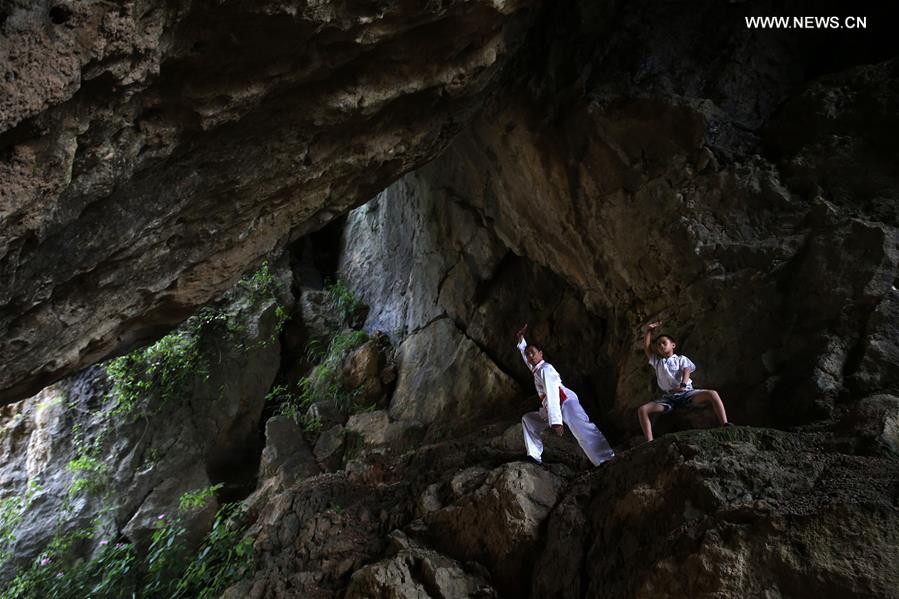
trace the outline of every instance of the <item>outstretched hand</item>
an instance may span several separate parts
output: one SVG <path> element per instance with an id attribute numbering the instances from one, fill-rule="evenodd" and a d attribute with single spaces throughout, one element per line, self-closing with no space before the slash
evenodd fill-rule
<path id="1" fill-rule="evenodd" d="M 526 322 L 522 327 L 522 328 L 517 331 L 516 335 L 519 342 L 524 338 L 524 335 L 528 328 L 528 324 Z"/>
<path id="2" fill-rule="evenodd" d="M 661 326 L 664 323 L 661 321 L 655 321 L 657 322 L 647 324 L 646 327 L 648 331 L 651 331 Z"/>

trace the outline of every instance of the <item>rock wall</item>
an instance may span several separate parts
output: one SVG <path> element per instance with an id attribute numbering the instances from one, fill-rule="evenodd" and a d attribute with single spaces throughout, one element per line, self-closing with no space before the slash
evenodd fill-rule
<path id="1" fill-rule="evenodd" d="M 783 426 L 839 417 L 846 403 L 883 392 L 895 393 L 899 382 L 893 357 L 883 340 L 896 334 L 899 181 L 894 168 L 898 157 L 896 59 L 854 67 L 843 57 L 798 53 L 789 61 L 779 58 L 801 44 L 794 36 L 740 29 L 738 47 L 675 32 L 704 30 L 695 15 L 669 7 L 647 15 L 635 9 L 574 3 L 579 19 L 562 10 L 548 10 L 544 27 L 534 32 L 521 61 L 519 87 L 498 96 L 437 160 L 397 184 L 349 219 L 347 238 L 374 256 L 347 259 L 346 276 L 383 311 L 370 316 L 370 327 L 412 326 L 446 312 L 496 363 L 507 366 L 507 336 L 516 322 L 531 321 L 552 351 L 551 360 L 599 402 L 600 417 L 614 430 L 637 432 L 634 409 L 657 393 L 642 351 L 642 324 L 658 318 L 698 366 L 696 383 L 720 390 L 736 422 Z M 559 289 L 578 306 L 562 326 L 523 298 L 545 297 L 545 288 Z M 502 269 L 522 258 L 535 276 L 515 279 L 514 293 L 502 292 Z M 705 6 L 699 13 L 707 20 L 740 21 L 745 7 Z M 554 54 L 545 48 L 560 30 L 570 35 L 570 44 Z M 364 276 L 370 265 L 399 264 L 395 275 Z M 702 66 L 712 45 L 723 47 L 711 66 Z M 874 46 L 867 54 L 871 60 L 891 55 Z M 409 214 L 381 206 L 391 201 L 402 204 Z M 483 313 L 489 302 L 504 302 L 495 312 Z M 678 425 L 704 423 L 700 414 Z M 642 47 L 640 62 L 628 49 Z"/>
<path id="2" fill-rule="evenodd" d="M 431 158 L 448 143 L 484 97 L 533 17 L 527 2 L 359 2 L 318 3 L 290 2 L 195 2 L 6 2 L 0 11 L 0 54 L 3 66 L 0 100 L 0 290 L 0 396 L 7 402 L 27 396 L 71 371 L 154 338 L 230 287 L 277 244 L 313 230 L 376 193 L 397 177 Z"/>
<path id="3" fill-rule="evenodd" d="M 265 270 L 272 286 L 262 290 L 246 284 L 230 291 L 218 309 L 201 314 L 135 358 L 128 368 L 138 375 L 144 368 L 155 369 L 158 375 L 128 387 L 126 397 L 122 395 L 121 371 L 112 371 L 109 364 L 89 368 L 8 409 L 0 438 L 3 454 L 0 482 L 1 497 L 22 499 L 10 543 L 3 548 L 12 557 L 7 574 L 29 563 L 53 537 L 86 528 L 94 533 L 80 553 L 87 556 L 101 541 L 112 542 L 123 537 L 145 552 L 160 514 L 169 519 L 178 515 L 180 496 L 220 483 L 224 486 L 218 497 L 244 496 L 254 487 L 259 451 L 259 428 L 266 395 L 279 368 L 280 355 L 278 306 L 292 304 L 289 270 L 283 267 L 273 275 Z M 190 542 L 197 543 L 208 530 L 218 505 L 214 498 L 203 510 L 184 514 Z M 167 387 L 166 378 L 178 382 Z"/>
<path id="4" fill-rule="evenodd" d="M 547 522 L 547 541 L 535 571 L 531 597 L 714 597 L 896 597 L 894 564 L 899 550 L 895 488 L 899 475 L 896 460 L 847 455 L 836 449 L 825 436 L 797 435 L 759 428 L 713 433 L 683 433 L 629 453 L 605 469 L 571 486 Z"/>
<path id="5" fill-rule="evenodd" d="M 155 335 L 225 287 L 248 264 L 282 239 L 299 237 L 446 149 L 347 217 L 340 271 L 368 305 L 365 328 L 386 333 L 396 346 L 396 376 L 381 360 L 380 340 L 353 351 L 346 364 L 373 402 L 352 416 L 314 403 L 302 416 L 322 426 L 315 434 L 283 414 L 266 422 L 258 488 L 244 503 L 254 550 L 249 572 L 225 597 L 456 596 L 896 596 L 899 382 L 896 356 L 899 175 L 897 61 L 881 30 L 846 52 L 834 51 L 853 33 L 749 30 L 741 20 L 748 11 L 810 13 L 809 3 L 628 3 L 572 1 L 544 4 L 536 14 L 523 3 L 261 4 L 194 2 L 185 6 L 11 5 L 0 14 L 16 74 L 5 78 L 4 182 L 0 272 L 4 274 L 2 386 L 8 398 L 112 350 Z M 306 340 L 364 314 L 327 316 L 327 292 L 305 288 L 298 295 L 285 354 L 262 350 L 249 370 L 244 356 L 222 363 L 228 410 L 214 403 L 205 380 L 196 382 L 172 418 L 138 437 L 140 421 L 101 446 L 124 491 L 109 527 L 138 539 L 150 517 L 191 482 L 212 482 L 232 449 L 257 431 L 260 397 L 277 376 L 293 385 L 309 365 L 294 363 Z M 634 408 L 656 394 L 641 348 L 641 323 L 660 317 L 699 367 L 697 383 L 721 390 L 733 421 L 749 426 L 678 433 L 637 445 Z M 618 458 L 591 472 L 570 437 L 546 439 L 545 469 L 523 461 L 518 416 L 536 403 L 511 335 L 524 321 L 617 447 Z M 45 476 L 67 486 L 75 441 L 53 435 L 81 416 L 60 402 L 37 409 L 10 408 L 5 446 L 18 452 L 33 440 L 50 457 Z M 96 369 L 65 385 L 94 410 L 103 406 L 107 384 Z M 59 80 L 22 65 L 51 50 L 61 53 Z M 661 417 L 658 432 L 707 424 L 701 412 Z M 34 457 L 1 474 L 18 493 L 42 458 Z M 171 460 L 143 468 L 151 441 L 172 449 Z M 59 512 L 60 501 L 44 494 L 33 518 Z M 144 45 L 131 49 L 130 22 L 146 27 Z M 79 508 L 88 519 L 101 503 L 84 501 Z"/>
<path id="6" fill-rule="evenodd" d="M 610 405 L 611 395 L 602 391 L 611 374 L 611 362 L 602 350 L 608 324 L 585 310 L 574 288 L 553 273 L 513 254 L 491 231 L 491 225 L 462 201 L 441 171 L 446 164 L 439 160 L 399 180 L 366 205 L 350 212 L 343 233 L 338 273 L 370 308 L 365 325 L 367 330 L 386 332 L 398 345 L 398 385 L 390 407 L 393 417 L 416 420 L 449 434 L 477 421 L 490 421 L 538 408 L 530 376 L 516 349 L 514 334 L 523 322 L 532 322 L 533 340 L 544 343 L 548 359 L 558 364 L 567 384 L 582 393 L 584 404 L 599 411 L 599 405 Z"/>

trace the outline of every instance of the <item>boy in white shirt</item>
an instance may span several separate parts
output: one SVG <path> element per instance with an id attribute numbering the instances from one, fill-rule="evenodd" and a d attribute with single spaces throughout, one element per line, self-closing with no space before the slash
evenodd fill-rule
<path id="1" fill-rule="evenodd" d="M 527 329 L 526 323 L 517 333 L 518 343 L 517 347 L 525 363 L 534 375 L 534 383 L 541 401 L 541 410 L 526 413 L 522 418 L 523 433 L 528 457 L 538 463 L 542 463 L 543 444 L 540 435 L 547 427 L 551 427 L 557 435 L 563 436 L 563 422 L 567 425 L 591 463 L 595 466 L 614 457 L 614 452 L 605 437 L 591 421 L 583 409 L 576 394 L 562 384 L 560 376 L 553 366 L 544 361 L 542 351 L 535 345 L 527 343 L 523 337 Z"/>
<path id="2" fill-rule="evenodd" d="M 650 364 L 656 371 L 657 383 L 665 394 L 659 399 L 651 401 L 637 409 L 640 424 L 647 441 L 653 441 L 650 414 L 673 410 L 689 405 L 711 403 L 716 415 L 723 426 L 733 426 L 728 421 L 723 403 L 718 393 L 714 390 L 694 389 L 690 375 L 697 369 L 689 358 L 675 354 L 676 343 L 672 337 L 666 334 L 660 335 L 655 342 L 656 352 L 652 348 L 652 331 L 661 326 L 662 321 L 647 324 L 644 340 L 644 350 Z"/>

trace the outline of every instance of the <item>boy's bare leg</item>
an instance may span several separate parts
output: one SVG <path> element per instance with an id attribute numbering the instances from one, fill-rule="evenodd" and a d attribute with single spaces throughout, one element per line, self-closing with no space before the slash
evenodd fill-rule
<path id="1" fill-rule="evenodd" d="M 699 404 L 711 403 L 714 411 L 719 420 L 720 424 L 724 425 L 728 422 L 726 412 L 722 401 L 717 391 L 711 390 L 704 390 L 693 396 L 693 402 Z"/>
<path id="2" fill-rule="evenodd" d="M 653 402 L 648 402 L 637 409 L 638 417 L 642 430 L 647 441 L 653 441 L 653 436 L 650 418 L 650 414 L 665 411 L 665 408 L 660 404 Z"/>

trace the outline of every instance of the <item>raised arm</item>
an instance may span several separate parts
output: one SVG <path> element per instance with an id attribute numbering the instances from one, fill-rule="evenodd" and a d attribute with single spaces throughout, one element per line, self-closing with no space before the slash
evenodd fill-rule
<path id="1" fill-rule="evenodd" d="M 524 333 L 527 331 L 528 325 L 524 324 L 522 328 L 516 333 L 517 339 L 517 347 L 522 358 L 526 366 L 530 369 L 530 365 L 525 354 L 525 351 L 527 347 L 527 343 L 524 337 Z"/>
<path id="2" fill-rule="evenodd" d="M 644 350 L 646 355 L 648 359 L 651 359 L 653 355 L 652 344 L 652 332 L 657 328 L 662 325 L 662 321 L 658 321 L 656 322 L 647 324 L 645 333 L 644 342 Z"/>

